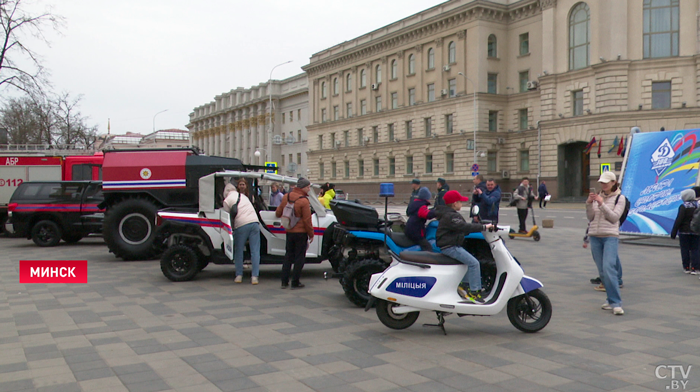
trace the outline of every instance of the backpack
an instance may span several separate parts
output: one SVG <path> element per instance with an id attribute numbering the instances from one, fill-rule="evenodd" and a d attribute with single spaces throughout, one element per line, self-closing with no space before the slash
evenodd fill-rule
<path id="1" fill-rule="evenodd" d="M 296 225 L 301 218 L 296 216 L 294 210 L 295 202 L 291 202 L 289 199 L 289 193 L 287 196 L 287 203 L 283 209 L 281 220 L 281 223 L 285 230 L 289 230 L 296 226 Z M 306 196 L 301 196 L 297 201 L 302 198 L 306 198 Z"/>
<path id="2" fill-rule="evenodd" d="M 625 207 L 621 215 L 620 214 L 619 225 L 621 226 L 625 221 L 628 215 L 630 208 L 631 204 L 628 198 L 625 197 Z M 621 195 L 621 194 L 616 197 L 615 203 L 615 207 Z"/>

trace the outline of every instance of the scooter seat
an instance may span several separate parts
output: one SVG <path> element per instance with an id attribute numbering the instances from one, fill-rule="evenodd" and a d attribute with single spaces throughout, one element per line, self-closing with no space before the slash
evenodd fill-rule
<path id="1" fill-rule="evenodd" d="M 418 263 L 434 265 L 459 265 L 463 264 L 459 261 L 439 253 L 420 251 L 404 251 L 399 254 L 400 259 L 407 261 Z"/>
<path id="2" fill-rule="evenodd" d="M 387 233 L 388 235 L 396 245 L 402 248 L 407 248 L 412 246 L 417 245 L 416 243 L 407 237 L 404 233 L 399 233 L 388 230 Z"/>

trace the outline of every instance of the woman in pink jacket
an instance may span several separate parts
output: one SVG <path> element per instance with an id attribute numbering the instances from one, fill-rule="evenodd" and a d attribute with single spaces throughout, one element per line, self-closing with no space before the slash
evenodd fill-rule
<path id="1" fill-rule="evenodd" d="M 239 193 L 233 184 L 227 184 L 224 190 L 224 211 L 229 212 L 234 204 L 238 203 L 237 214 L 233 220 L 232 225 L 234 240 L 234 257 L 236 273 L 234 283 L 242 283 L 243 273 L 244 250 L 246 242 L 249 242 L 250 248 L 252 267 L 252 276 L 251 281 L 253 285 L 257 285 L 258 281 L 260 260 L 260 230 L 258 218 L 255 210 L 249 198 L 243 193 Z"/>
<path id="2" fill-rule="evenodd" d="M 619 228 L 619 220 L 626 206 L 625 196 L 621 195 L 615 174 L 610 171 L 602 173 L 598 181 L 603 189 L 600 193 L 591 193 L 586 202 L 586 211 L 589 222 L 589 234 L 592 256 L 601 274 L 600 278 L 604 284 L 608 300 L 601 306 L 605 310 L 612 310 L 614 315 L 624 315 L 618 282 L 618 273 L 616 265 L 618 250 Z"/>

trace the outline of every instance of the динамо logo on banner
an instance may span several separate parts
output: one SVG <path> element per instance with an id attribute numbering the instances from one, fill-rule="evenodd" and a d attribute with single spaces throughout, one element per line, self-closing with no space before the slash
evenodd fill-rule
<path id="1" fill-rule="evenodd" d="M 652 166 L 652 170 L 655 170 L 658 176 L 667 168 L 672 164 L 675 153 L 668 139 L 665 139 L 659 146 L 652 154 L 651 159 Z"/>

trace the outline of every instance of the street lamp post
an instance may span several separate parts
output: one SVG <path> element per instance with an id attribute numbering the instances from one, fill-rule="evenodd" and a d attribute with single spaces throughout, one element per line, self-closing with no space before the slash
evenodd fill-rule
<path id="1" fill-rule="evenodd" d="M 153 132 L 155 133 L 156 129 L 155 131 L 155 119 L 157 115 L 165 112 L 169 110 L 168 109 L 164 109 L 166 110 L 163 110 L 157 113 L 153 116 Z"/>
<path id="2" fill-rule="evenodd" d="M 272 88 L 271 84 L 273 71 L 278 67 L 293 62 L 290 60 L 279 64 L 273 67 L 270 73 L 268 84 L 269 100 L 269 110 L 270 114 L 269 117 L 268 142 L 270 147 L 272 143 L 273 130 L 272 115 L 273 115 L 272 102 Z M 265 149 L 266 153 L 266 161 L 270 161 L 269 153 Z M 258 157 L 260 156 L 258 151 L 256 151 Z"/>
<path id="3" fill-rule="evenodd" d="M 476 87 L 473 81 L 464 75 L 462 72 L 458 72 L 458 74 L 465 78 L 472 85 L 473 93 L 474 118 L 474 125 L 473 134 L 474 144 L 473 148 L 474 154 L 474 164 L 478 163 L 477 162 L 477 113 L 478 111 L 477 106 L 476 91 L 477 93 Z"/>
<path id="4" fill-rule="evenodd" d="M 254 156 L 259 159 L 261 155 L 260 149 L 261 150 L 265 151 L 267 158 L 267 153 L 269 152 L 265 149 L 263 148 L 259 148 L 254 152 Z M 259 160 L 257 163 L 260 164 Z"/>

